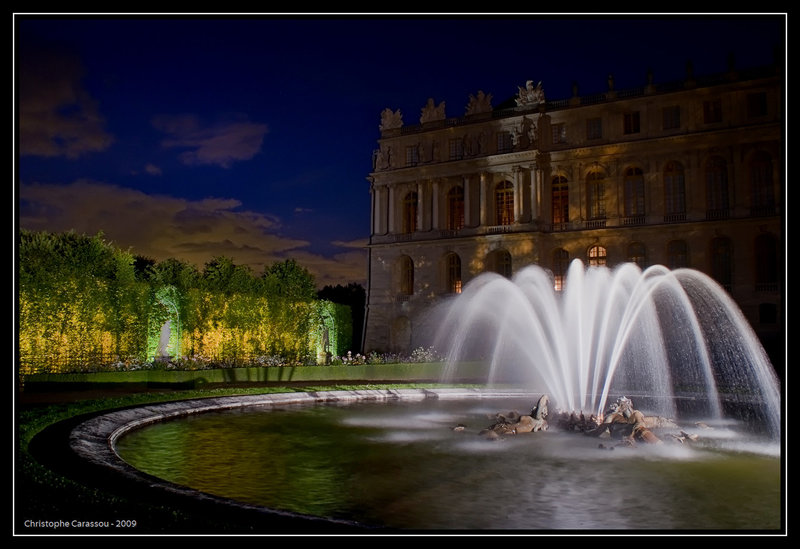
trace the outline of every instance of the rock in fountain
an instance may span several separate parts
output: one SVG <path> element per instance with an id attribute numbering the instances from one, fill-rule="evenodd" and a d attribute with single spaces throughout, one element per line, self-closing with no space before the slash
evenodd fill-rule
<path id="1" fill-rule="evenodd" d="M 448 304 L 435 345 L 449 349 L 446 376 L 454 374 L 461 362 L 484 361 L 487 365 L 487 384 L 515 384 L 533 393 L 548 394 L 559 409 L 601 416 L 613 395 L 632 395 L 659 416 L 677 418 L 679 409 L 692 404 L 691 414 L 708 418 L 723 418 L 731 407 L 743 409 L 751 422 L 754 418 L 774 441 L 780 437 L 780 384 L 766 353 L 736 304 L 716 282 L 698 271 L 654 266 L 643 271 L 634 264 L 624 264 L 613 270 L 605 267 L 587 268 L 577 259 L 570 266 L 562 291 L 556 292 L 551 274 L 538 266 L 525 267 L 511 280 L 492 273 L 482 274 L 465 287 L 464 292 Z"/>

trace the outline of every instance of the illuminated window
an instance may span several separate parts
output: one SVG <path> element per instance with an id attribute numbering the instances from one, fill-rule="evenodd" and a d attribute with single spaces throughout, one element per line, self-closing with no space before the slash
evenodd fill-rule
<path id="1" fill-rule="evenodd" d="M 552 270 L 554 277 L 554 288 L 557 292 L 563 290 L 569 265 L 569 253 L 564 248 L 560 248 L 553 251 L 552 266 Z"/>
<path id="2" fill-rule="evenodd" d="M 449 253 L 446 258 L 446 289 L 448 293 L 460 294 L 462 289 L 461 268 L 461 262 L 459 256 L 454 253 Z"/>
<path id="3" fill-rule="evenodd" d="M 412 233 L 417 229 L 418 197 L 417 192 L 410 192 L 404 197 L 403 208 L 403 233 L 407 234 Z"/>
<path id="4" fill-rule="evenodd" d="M 628 261 L 637 264 L 642 269 L 646 269 L 646 248 L 644 244 L 640 242 L 633 242 L 628 245 L 627 256 Z"/>
<path id="5" fill-rule="evenodd" d="M 686 242 L 682 240 L 675 240 L 669 242 L 667 246 L 667 267 L 670 269 L 674 269 L 685 268 L 689 266 L 688 257 L 688 250 Z"/>
<path id="6" fill-rule="evenodd" d="M 664 169 L 665 214 L 672 215 L 684 214 L 686 210 L 685 197 L 685 179 L 683 166 L 676 162 L 669 162 Z"/>
<path id="7" fill-rule="evenodd" d="M 594 246 L 589 249 L 588 254 L 588 262 L 589 266 L 602 266 L 606 265 L 606 248 L 601 246 Z"/>
<path id="8" fill-rule="evenodd" d="M 589 219 L 602 219 L 606 217 L 605 204 L 605 180 L 603 174 L 599 172 L 592 172 L 587 177 L 587 201 L 588 215 Z"/>
<path id="9" fill-rule="evenodd" d="M 503 181 L 496 186 L 495 191 L 496 221 L 496 225 L 511 225 L 514 221 L 514 192 L 512 183 L 508 181 Z"/>
<path id="10" fill-rule="evenodd" d="M 644 180 L 642 170 L 638 168 L 628 168 L 625 173 L 624 178 L 624 215 L 628 217 L 644 215 L 645 211 Z"/>
<path id="11" fill-rule="evenodd" d="M 555 176 L 552 181 L 552 224 L 557 225 L 569 222 L 569 188 L 567 179 L 563 176 Z"/>
<path id="12" fill-rule="evenodd" d="M 456 186 L 451 189 L 448 194 L 448 218 L 447 216 L 448 229 L 453 230 L 458 230 L 464 227 L 465 217 L 465 209 L 464 189 L 460 186 Z"/>

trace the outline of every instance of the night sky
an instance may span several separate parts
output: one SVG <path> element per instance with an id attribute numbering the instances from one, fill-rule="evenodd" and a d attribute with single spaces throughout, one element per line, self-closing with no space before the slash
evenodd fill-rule
<path id="1" fill-rule="evenodd" d="M 15 228 L 104 235 L 113 245 L 156 260 L 180 258 L 199 266 L 222 254 L 259 272 L 276 261 L 293 258 L 315 275 L 318 286 L 366 282 L 366 246 L 369 236 L 370 202 L 368 177 L 379 136 L 380 112 L 386 108 L 401 111 L 405 125 L 416 125 L 428 97 L 446 104 L 447 117 L 463 116 L 470 96 L 484 90 L 495 106 L 516 95 L 527 80 L 541 81 L 548 100 L 569 98 L 576 81 L 581 95 L 604 92 L 611 73 L 617 90 L 644 85 L 650 68 L 657 83 L 683 79 L 688 59 L 697 75 L 726 71 L 729 52 L 740 69 L 772 63 L 776 49 L 785 55 L 785 14 L 593 16 L 520 15 L 492 16 L 239 15 L 235 16 L 54 16 L 14 14 L 16 136 Z"/>

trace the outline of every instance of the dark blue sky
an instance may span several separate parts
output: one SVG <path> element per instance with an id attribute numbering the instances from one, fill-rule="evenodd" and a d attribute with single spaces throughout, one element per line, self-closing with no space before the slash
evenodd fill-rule
<path id="1" fill-rule="evenodd" d="M 725 71 L 729 52 L 741 68 L 771 63 L 776 46 L 784 53 L 785 15 L 558 16 L 554 15 L 460 16 L 142 16 L 52 16 L 15 14 L 15 75 L 19 138 L 16 201 L 20 228 L 103 234 L 117 246 L 157 260 L 178 256 L 199 266 L 221 254 L 261 272 L 265 266 L 292 256 L 314 273 L 320 285 L 365 281 L 369 217 L 369 174 L 383 108 L 402 111 L 405 124 L 416 124 L 428 98 L 445 103 L 447 117 L 462 116 L 470 95 L 480 90 L 492 95 L 494 106 L 515 95 L 527 80 L 541 81 L 548 100 L 568 98 L 576 81 L 582 95 L 605 91 L 608 73 L 614 75 L 617 90 L 642 85 L 650 68 L 657 83 L 681 79 L 689 59 L 698 75 Z"/>

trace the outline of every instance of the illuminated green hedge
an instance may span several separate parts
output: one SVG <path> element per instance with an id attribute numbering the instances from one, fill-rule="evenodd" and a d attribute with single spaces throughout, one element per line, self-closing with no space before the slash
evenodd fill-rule
<path id="1" fill-rule="evenodd" d="M 273 362 L 299 364 L 324 362 L 327 356 L 341 356 L 350 348 L 352 328 L 350 307 L 313 298 L 313 277 L 291 260 L 270 267 L 259 277 L 221 257 L 210 262 L 202 273 L 174 259 L 141 267 L 134 256 L 105 242 L 101 235 L 90 237 L 71 233 L 55 234 L 21 231 L 19 243 L 18 342 L 20 374 L 72 372 L 138 368 L 163 361 L 172 364 L 245 365 L 270 358 Z"/>

